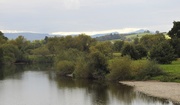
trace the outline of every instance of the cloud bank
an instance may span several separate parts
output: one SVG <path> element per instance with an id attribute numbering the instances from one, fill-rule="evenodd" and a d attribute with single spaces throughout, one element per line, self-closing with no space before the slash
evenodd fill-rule
<path id="1" fill-rule="evenodd" d="M 77 32 L 54 32 L 50 34 L 55 35 L 66 35 L 64 36 L 68 35 L 72 35 L 83 34 L 81 33 L 88 35 L 102 34 L 104 34 L 114 32 L 123 33 L 127 33 L 139 30 L 140 29 L 141 29 L 143 28 L 125 28 L 123 29 L 114 29 L 110 30 L 96 31 L 91 31 Z M 144 29 L 145 29 L 144 27 L 143 30 Z"/>

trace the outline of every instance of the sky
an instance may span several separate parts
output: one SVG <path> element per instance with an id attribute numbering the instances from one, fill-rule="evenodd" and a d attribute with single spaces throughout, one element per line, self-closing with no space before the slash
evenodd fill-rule
<path id="1" fill-rule="evenodd" d="M 173 25 L 173 21 L 180 21 L 180 0 L 0 0 L 0 30 L 4 32 L 22 32 L 26 31 L 30 32 L 49 33 L 55 33 L 53 34 L 61 33 L 84 32 L 89 32 L 89 34 L 99 32 L 105 32 L 115 30 L 126 32 L 139 29 L 147 29 L 153 31 L 167 32 L 171 29 Z"/>

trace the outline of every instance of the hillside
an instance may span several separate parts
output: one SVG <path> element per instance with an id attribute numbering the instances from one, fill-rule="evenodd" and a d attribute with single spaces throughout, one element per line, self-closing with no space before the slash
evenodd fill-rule
<path id="1" fill-rule="evenodd" d="M 137 37 L 140 38 L 143 36 L 148 35 L 153 35 L 153 33 L 150 33 L 144 32 L 142 33 L 136 33 L 122 34 L 108 34 L 104 36 L 96 37 L 95 39 L 99 41 L 105 41 L 109 40 L 113 41 L 118 40 L 129 40 L 129 41 Z"/>
<path id="2" fill-rule="evenodd" d="M 34 40 L 41 40 L 45 38 L 47 36 L 49 36 L 49 34 L 35 33 L 4 33 L 5 36 L 9 39 L 16 39 L 19 35 L 20 37 L 20 35 L 25 37 L 26 39 L 31 41 Z"/>

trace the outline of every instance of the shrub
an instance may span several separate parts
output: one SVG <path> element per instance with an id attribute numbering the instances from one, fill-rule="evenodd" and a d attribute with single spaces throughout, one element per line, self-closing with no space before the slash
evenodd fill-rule
<path id="1" fill-rule="evenodd" d="M 142 63 L 138 69 L 139 69 L 136 76 L 136 79 L 141 80 L 146 80 L 151 78 L 157 76 L 164 74 L 162 70 L 155 62 L 151 61 L 147 61 L 143 63 Z"/>
<path id="2" fill-rule="evenodd" d="M 164 41 L 158 44 L 159 45 L 154 46 L 150 52 L 150 58 L 153 60 L 157 61 L 158 63 L 165 64 L 170 64 L 175 58 L 174 54 L 174 50 L 170 44 L 166 41 Z"/>
<path id="3" fill-rule="evenodd" d="M 109 66 L 110 74 L 107 75 L 107 79 L 110 80 L 123 80 L 130 79 L 131 77 L 131 67 L 130 67 L 132 60 L 128 57 L 123 57 L 119 58 L 116 58 L 112 60 L 109 64 Z"/>
<path id="4" fill-rule="evenodd" d="M 140 59 L 147 56 L 147 51 L 145 47 L 143 45 L 139 44 L 135 46 L 135 48 L 138 53 L 138 59 Z"/>
<path id="5" fill-rule="evenodd" d="M 122 56 L 126 56 L 127 55 L 131 57 L 131 58 L 135 60 L 139 59 L 139 55 L 137 50 L 136 50 L 134 45 L 132 44 L 127 43 L 123 45 L 121 53 L 122 53 Z"/>
<path id="6" fill-rule="evenodd" d="M 57 72 L 57 74 L 62 75 L 64 76 L 68 74 L 72 74 L 74 70 L 74 63 L 72 61 L 62 60 L 64 61 L 59 61 L 56 66 Z"/>
<path id="7" fill-rule="evenodd" d="M 75 69 L 73 73 L 76 78 L 92 78 L 92 73 L 90 72 L 92 72 L 89 66 L 90 66 L 88 61 L 81 57 L 81 58 L 78 59 L 75 65 Z"/>
<path id="8" fill-rule="evenodd" d="M 98 51 L 94 51 L 96 52 L 91 52 L 88 56 L 89 65 L 88 63 L 89 67 L 89 69 L 93 70 L 92 71 L 92 74 L 94 79 L 105 79 L 105 75 L 109 72 L 107 66 L 108 66 L 106 57 L 100 52 Z"/>

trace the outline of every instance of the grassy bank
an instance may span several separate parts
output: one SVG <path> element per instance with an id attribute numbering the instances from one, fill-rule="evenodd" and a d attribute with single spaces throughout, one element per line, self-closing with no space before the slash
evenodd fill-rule
<path id="1" fill-rule="evenodd" d="M 180 58 L 177 60 L 172 62 L 172 64 L 159 64 L 159 67 L 163 70 L 164 74 L 162 75 L 150 78 L 150 80 L 156 80 L 166 82 L 179 82 L 180 84 Z M 142 63 L 146 61 L 145 58 L 144 60 L 140 60 L 134 61 L 137 63 Z"/>
<path id="2" fill-rule="evenodd" d="M 180 59 L 177 60 L 172 62 L 172 64 L 167 64 L 161 65 L 159 66 L 163 69 L 166 74 L 162 76 L 155 77 L 154 79 L 157 80 L 165 81 L 172 82 L 180 82 Z"/>
<path id="3" fill-rule="evenodd" d="M 180 84 L 180 58 L 178 59 L 177 60 L 172 62 L 172 64 L 158 64 L 158 65 L 162 70 L 164 73 L 158 76 L 147 78 L 147 80 L 154 80 L 166 82 L 179 82 Z M 146 64 L 147 61 L 144 57 L 144 59 L 132 61 L 131 68 L 133 70 L 129 71 L 132 73 L 130 74 L 134 74 L 137 75 L 137 71 L 138 73 L 139 71 L 142 67 L 142 65 Z M 113 53 L 113 56 L 118 58 L 118 56 L 119 58 L 121 54 L 119 53 Z M 110 60 L 109 63 L 110 63 L 114 60 Z M 140 74 L 139 76 L 141 76 Z"/>

